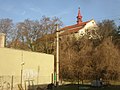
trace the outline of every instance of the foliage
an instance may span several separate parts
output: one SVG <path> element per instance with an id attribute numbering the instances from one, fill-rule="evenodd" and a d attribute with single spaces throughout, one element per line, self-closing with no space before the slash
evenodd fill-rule
<path id="1" fill-rule="evenodd" d="M 75 80 L 76 79 L 79 77 L 81 80 L 88 79 L 97 79 L 101 78 L 106 79 L 115 79 L 113 80 L 120 78 L 119 76 L 120 74 L 120 51 L 118 48 L 119 45 L 114 43 L 116 39 L 117 40 L 120 39 L 120 38 L 115 36 L 119 35 L 117 32 L 117 28 L 114 22 L 109 20 L 104 20 L 104 21 L 98 24 L 99 28 L 99 30 L 97 30 L 98 36 L 99 34 L 101 38 L 91 39 L 88 38 L 88 36 L 85 36 L 81 38 L 78 40 L 75 39 L 75 37 L 67 37 L 66 35 L 66 39 L 64 36 L 61 42 L 60 59 L 61 63 L 60 64 L 60 69 L 62 77 L 63 78 L 70 79 L 70 78 Z"/>

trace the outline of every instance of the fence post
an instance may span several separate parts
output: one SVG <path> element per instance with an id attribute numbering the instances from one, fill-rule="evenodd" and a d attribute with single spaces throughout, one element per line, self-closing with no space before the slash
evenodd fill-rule
<path id="1" fill-rule="evenodd" d="M 11 90 L 13 90 L 13 76 L 12 74 L 11 83 Z"/>
<path id="2" fill-rule="evenodd" d="M 51 77 L 51 83 L 54 83 L 54 77 L 52 72 Z"/>

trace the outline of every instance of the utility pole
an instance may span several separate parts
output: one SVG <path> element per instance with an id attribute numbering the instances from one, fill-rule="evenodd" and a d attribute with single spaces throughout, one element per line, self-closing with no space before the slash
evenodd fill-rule
<path id="1" fill-rule="evenodd" d="M 58 24 L 56 26 L 56 45 L 57 43 L 56 48 L 56 86 L 59 85 L 59 37 Z"/>

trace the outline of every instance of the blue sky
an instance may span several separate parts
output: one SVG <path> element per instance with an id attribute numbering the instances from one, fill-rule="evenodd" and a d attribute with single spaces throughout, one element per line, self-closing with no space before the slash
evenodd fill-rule
<path id="1" fill-rule="evenodd" d="M 0 0 L 0 19 L 3 18 L 9 18 L 16 22 L 24 21 L 25 19 L 38 20 L 44 15 L 49 17 L 53 17 L 55 16 L 61 18 L 65 26 L 68 25 L 76 24 L 76 18 L 78 11 L 78 7 L 80 7 L 81 13 L 81 14 L 83 17 L 83 21 L 86 21 L 91 19 L 95 19 L 96 21 L 100 21 L 106 19 L 113 19 L 116 21 L 114 22 L 120 23 L 120 19 L 119 21 L 120 15 L 120 0 Z"/>

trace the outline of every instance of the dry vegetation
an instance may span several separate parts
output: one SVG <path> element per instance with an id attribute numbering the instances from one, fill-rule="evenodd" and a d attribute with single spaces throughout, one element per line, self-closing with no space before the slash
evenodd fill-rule
<path id="1" fill-rule="evenodd" d="M 91 79 L 102 78 L 107 80 L 110 79 L 117 80 L 115 79 L 120 79 L 120 32 L 120 28 L 115 25 L 114 21 L 109 20 L 105 20 L 102 22 L 98 23 L 99 29 L 96 33 L 97 33 L 97 37 L 99 34 L 99 37 L 95 39 L 89 39 L 87 35 L 81 38 L 77 39 L 75 37 L 71 37 L 67 36 L 61 38 L 60 45 L 60 77 L 63 79 L 71 79 L 75 80 L 79 77 L 82 80 L 87 79 Z M 51 54 L 55 54 L 55 43 L 54 45 L 55 34 L 52 34 L 56 31 L 56 27 L 55 24 L 59 24 L 61 27 L 62 23 L 58 17 L 51 18 L 43 16 L 39 21 L 26 20 L 22 22 L 15 24 L 9 19 L 0 19 L 0 32 L 5 33 L 6 35 L 6 42 L 7 40 L 6 46 L 10 48 L 20 49 L 33 51 L 38 52 L 42 52 Z"/>
<path id="2" fill-rule="evenodd" d="M 97 79 L 101 78 L 105 80 L 116 80 L 120 79 L 120 44 L 119 46 L 120 40 L 120 34 L 117 32 L 119 31 L 115 25 L 116 24 L 112 21 L 108 20 L 105 20 L 97 25 L 99 25 L 99 30 L 97 30 L 97 34 L 98 33 L 100 38 L 92 39 L 86 38 L 88 37 L 87 35 L 77 40 L 73 37 L 73 38 L 67 36 L 66 38 L 62 39 L 61 43 L 60 58 L 60 67 L 61 75 L 63 79 L 72 79 L 76 80 L 78 77 L 82 80 L 87 79 Z"/>

